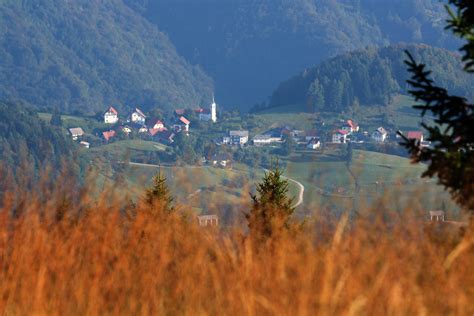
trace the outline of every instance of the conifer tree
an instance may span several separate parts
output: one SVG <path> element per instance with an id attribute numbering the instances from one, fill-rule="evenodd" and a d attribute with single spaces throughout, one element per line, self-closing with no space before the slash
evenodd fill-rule
<path id="1" fill-rule="evenodd" d="M 166 181 L 166 177 L 162 174 L 160 170 L 153 178 L 153 183 L 151 187 L 147 189 L 145 199 L 146 203 L 155 210 L 155 208 L 159 208 L 159 210 L 166 214 L 171 214 L 174 210 L 173 203 L 174 199 L 171 195 L 168 187 Z"/>
<path id="2" fill-rule="evenodd" d="M 429 112 L 434 118 L 435 125 L 421 124 L 428 133 L 427 141 L 433 142 L 430 147 L 422 147 L 419 141 L 404 138 L 403 145 L 408 149 L 414 161 L 428 163 L 428 168 L 422 176 L 429 177 L 437 177 L 440 184 L 444 185 L 458 202 L 474 214 L 474 156 L 474 105 L 468 102 L 466 98 L 451 95 L 447 90 L 434 84 L 425 65 L 414 60 L 411 54 L 407 51 L 408 59 L 406 63 L 412 76 L 408 82 L 412 87 L 411 93 L 419 104 L 413 107 L 420 110 L 423 117 Z M 452 30 L 454 34 L 467 41 L 462 49 L 466 72 L 474 72 L 474 3 L 470 0 L 450 0 L 451 7 L 447 7 L 450 17 L 447 28 Z"/>
<path id="3" fill-rule="evenodd" d="M 257 195 L 251 194 L 253 204 L 250 213 L 247 213 L 246 216 L 251 234 L 261 237 L 271 237 L 274 233 L 283 228 L 288 228 L 290 219 L 295 210 L 294 205 L 294 198 L 288 197 L 289 183 L 283 176 L 283 171 L 277 164 L 275 168 L 265 173 L 261 183 L 257 183 Z"/>
<path id="4" fill-rule="evenodd" d="M 62 119 L 58 109 L 55 109 L 52 114 L 51 118 L 50 123 L 52 126 L 58 126 L 58 127 L 62 126 Z"/>

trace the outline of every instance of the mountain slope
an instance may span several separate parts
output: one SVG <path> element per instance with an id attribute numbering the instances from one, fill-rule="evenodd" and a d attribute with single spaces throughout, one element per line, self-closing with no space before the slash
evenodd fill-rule
<path id="1" fill-rule="evenodd" d="M 145 1 L 141 0 L 125 0 L 128 5 L 145 16 L 152 22 L 168 33 L 180 53 L 193 63 L 200 64 L 215 79 L 218 97 L 227 103 L 247 106 L 266 98 L 275 85 L 296 72 L 340 53 L 375 45 L 383 46 L 400 41 L 422 43 L 445 47 L 454 47 L 453 40 L 444 30 L 445 10 L 438 0 L 238 0 L 228 1 L 206 0 L 201 1 L 189 0 L 170 1 L 166 0 Z"/>
<path id="2" fill-rule="evenodd" d="M 406 81 L 409 77 L 404 61 L 407 57 L 403 51 L 409 50 L 417 60 L 427 64 L 429 69 L 433 71 L 432 76 L 435 82 L 447 88 L 454 93 L 468 97 L 473 97 L 472 89 L 474 78 L 463 71 L 461 57 L 457 54 L 440 48 L 436 48 L 424 45 L 397 45 L 378 49 L 372 48 L 344 54 L 323 62 L 316 66 L 308 69 L 279 85 L 272 95 L 269 107 L 277 107 L 287 105 L 291 105 L 311 111 L 323 109 L 327 110 L 342 111 L 356 103 L 364 105 L 381 105 L 386 104 L 393 94 L 406 93 L 407 86 Z"/>
<path id="3" fill-rule="evenodd" d="M 38 167 L 48 164 L 57 169 L 61 166 L 62 159 L 67 162 L 70 167 L 72 165 L 73 147 L 72 142 L 66 138 L 61 129 L 53 127 L 39 118 L 36 112 L 29 108 L 18 104 L 8 104 L 0 102 L 0 164 L 8 169 L 13 169 L 23 163 L 33 170 Z"/>
<path id="4" fill-rule="evenodd" d="M 0 4 L 0 99 L 9 100 L 20 100 L 42 107 L 58 107 L 65 111 L 79 110 L 85 112 L 103 110 L 105 106 L 111 103 L 118 103 L 119 107 L 126 108 L 139 105 L 145 108 L 156 106 L 168 109 L 176 107 L 193 106 L 204 99 L 209 100 L 213 90 L 211 79 L 200 69 L 189 64 L 177 54 L 173 46 L 166 36 L 136 12 L 123 4 L 122 0 L 80 0 L 68 1 L 60 0 L 28 1 L 2 0 Z"/>

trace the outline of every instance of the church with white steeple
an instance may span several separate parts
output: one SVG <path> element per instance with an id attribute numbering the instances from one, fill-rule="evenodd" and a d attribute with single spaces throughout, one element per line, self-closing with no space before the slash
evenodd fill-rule
<path id="1" fill-rule="evenodd" d="M 208 121 L 217 122 L 217 105 L 215 101 L 214 94 L 212 98 L 212 104 L 211 102 L 210 108 L 205 108 L 207 109 L 201 108 L 197 110 L 196 111 L 196 112 L 199 116 L 199 120 L 204 121 Z"/>
<path id="2" fill-rule="evenodd" d="M 212 103 L 210 108 L 211 116 L 211 121 L 215 123 L 217 120 L 217 105 L 214 98 L 214 96 L 213 94 Z"/>

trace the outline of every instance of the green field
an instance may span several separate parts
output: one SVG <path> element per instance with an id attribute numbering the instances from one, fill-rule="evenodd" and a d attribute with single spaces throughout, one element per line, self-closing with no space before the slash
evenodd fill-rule
<path id="1" fill-rule="evenodd" d="M 114 155 L 118 157 L 122 156 L 127 153 L 127 151 L 157 152 L 166 151 L 167 146 L 163 144 L 157 142 L 149 141 L 135 139 L 133 140 L 126 140 L 116 141 L 112 143 L 90 149 L 90 152 L 95 153 L 102 153 L 106 152 L 110 154 Z"/>
<path id="2" fill-rule="evenodd" d="M 312 152 L 298 152 L 291 157 L 281 158 L 285 166 L 286 175 L 304 186 L 304 204 L 298 208 L 299 215 L 306 215 L 323 208 L 342 210 L 350 210 L 373 204 L 380 199 L 392 196 L 391 206 L 398 209 L 408 206 L 420 209 L 429 209 L 440 208 L 442 204 L 450 208 L 455 208 L 447 193 L 432 180 L 428 182 L 420 177 L 425 167 L 421 165 L 414 165 L 406 158 L 379 153 L 360 150 L 354 150 L 352 163 L 349 168 L 341 158 L 337 148 L 327 149 L 324 154 Z M 162 167 L 162 171 L 166 174 L 170 187 L 178 202 L 197 213 L 204 212 L 215 213 L 232 212 L 235 216 L 250 203 L 249 192 L 254 190 L 255 184 L 263 177 L 263 169 L 254 169 L 236 163 L 232 170 L 192 166 Z M 118 162 L 122 160 L 139 161 L 147 161 L 146 157 L 154 157 L 155 161 L 160 161 L 159 155 L 168 150 L 167 146 L 157 142 L 138 140 L 123 140 L 85 150 L 92 159 L 98 159 L 97 165 L 102 165 L 101 183 L 113 183 L 115 179 L 114 172 L 107 165 L 107 161 Z M 316 116 L 322 118 L 329 124 L 337 124 L 344 114 L 321 113 L 317 115 L 305 113 L 262 112 L 254 116 L 260 121 L 258 133 L 273 127 L 289 125 L 299 129 L 313 129 Z M 151 183 L 151 179 L 158 169 L 152 166 L 142 165 L 131 165 L 123 169 L 125 182 L 120 190 L 129 193 L 133 198 L 139 198 Z M 416 128 L 418 124 L 418 113 L 411 108 L 412 100 L 399 95 L 387 109 L 390 116 L 401 120 L 406 128 Z M 84 118 L 72 116 L 62 116 L 64 127 L 81 126 L 88 132 L 102 124 L 92 118 Z M 360 122 L 365 130 L 379 125 L 382 117 L 380 109 L 371 108 L 365 110 L 365 119 Z M 299 193 L 299 186 L 290 180 L 290 193 L 296 197 Z M 39 116 L 45 120 L 50 119 L 50 114 L 43 113 Z"/>
<path id="3" fill-rule="evenodd" d="M 382 199 L 396 209 L 432 209 L 439 208 L 443 205 L 453 210 L 458 210 L 447 193 L 433 182 L 419 178 L 424 169 L 423 165 L 412 165 L 408 159 L 384 154 L 355 150 L 353 163 L 350 169 L 356 178 L 355 180 L 343 161 L 333 161 L 323 156 L 310 161 L 284 161 L 286 165 L 285 172 L 288 177 L 301 183 L 305 188 L 303 205 L 298 208 L 299 216 L 309 215 L 325 207 L 341 210 L 352 210 L 355 205 L 365 208 Z M 237 165 L 231 170 L 218 169 L 211 167 L 162 167 L 172 191 L 175 195 L 179 204 L 197 213 L 204 212 L 221 214 L 226 210 L 236 217 L 242 216 L 241 210 L 248 208 L 250 201 L 248 193 L 254 189 L 254 184 L 262 178 L 263 170 L 255 170 L 242 165 Z M 128 186 L 136 197 L 142 195 L 146 187 L 150 185 L 152 176 L 158 171 L 158 167 L 133 165 L 127 168 L 126 175 Z M 298 195 L 299 187 L 290 181 L 290 193 L 294 196 Z M 359 186 L 357 190 L 355 183 L 356 179 Z"/>
<path id="4" fill-rule="evenodd" d="M 87 133 L 91 134 L 94 129 L 99 128 L 105 128 L 107 125 L 99 121 L 95 118 L 91 117 L 85 117 L 69 115 L 61 115 L 62 122 L 65 129 L 70 128 L 77 127 L 81 127 Z M 51 120 L 51 113 L 46 113 L 42 112 L 38 114 L 39 118 L 48 122 Z"/>

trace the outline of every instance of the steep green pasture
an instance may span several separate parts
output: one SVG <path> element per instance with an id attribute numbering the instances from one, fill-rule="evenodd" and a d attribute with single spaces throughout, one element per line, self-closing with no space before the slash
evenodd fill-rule
<path id="1" fill-rule="evenodd" d="M 350 172 L 344 161 L 338 161 L 328 155 L 306 161 L 284 161 L 286 176 L 299 182 L 305 187 L 304 204 L 297 210 L 300 215 L 314 214 L 327 207 L 340 211 L 358 209 L 366 210 L 378 201 L 383 200 L 397 210 L 411 209 L 418 210 L 438 209 L 443 206 L 452 209 L 457 209 L 447 193 L 433 181 L 420 178 L 425 166 L 411 164 L 408 159 L 379 153 L 355 150 Z M 166 176 L 171 189 L 180 204 L 184 205 L 198 213 L 203 212 L 221 214 L 225 211 L 235 217 L 242 216 L 241 211 L 250 204 L 249 192 L 254 191 L 254 185 L 263 177 L 263 170 L 250 168 L 237 164 L 231 171 L 209 167 L 161 167 Z M 125 172 L 128 185 L 137 197 L 150 185 L 152 176 L 159 170 L 155 166 L 129 166 Z M 299 188 L 294 182 L 290 182 L 290 195 L 298 196 Z"/>

